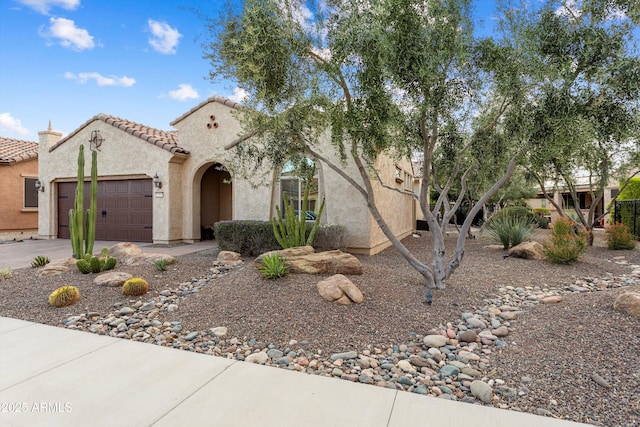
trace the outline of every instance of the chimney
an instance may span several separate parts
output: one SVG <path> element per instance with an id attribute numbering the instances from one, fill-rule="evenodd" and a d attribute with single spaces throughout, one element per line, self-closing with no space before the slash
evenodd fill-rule
<path id="1" fill-rule="evenodd" d="M 62 139 L 62 133 L 58 132 L 52 130 L 51 123 L 50 119 L 47 130 L 38 132 L 39 138 L 39 144 L 40 148 L 44 148 L 49 149 L 59 141 Z"/>

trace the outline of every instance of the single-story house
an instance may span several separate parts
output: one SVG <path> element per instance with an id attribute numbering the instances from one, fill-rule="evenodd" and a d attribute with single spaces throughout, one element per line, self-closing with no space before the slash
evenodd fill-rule
<path id="1" fill-rule="evenodd" d="M 37 142 L 0 137 L 0 188 L 0 233 L 32 232 L 38 228 L 38 174 L 38 146 Z"/>
<path id="2" fill-rule="evenodd" d="M 299 180 L 285 167 L 281 170 L 266 170 L 250 178 L 243 178 L 234 167 L 234 149 L 227 148 L 244 133 L 234 113 L 239 111 L 239 104 L 214 95 L 170 123 L 175 130 L 165 131 L 106 114 L 97 114 L 65 137 L 50 129 L 39 133 L 40 179 L 44 191 L 39 193 L 39 234 L 41 238 L 69 238 L 68 211 L 73 207 L 77 175 L 78 146 L 85 145 L 85 198 L 89 195 L 90 149 L 98 150 L 98 207 L 96 239 L 166 244 L 200 241 L 203 230 L 222 220 L 268 220 L 276 215 L 275 205 L 281 205 L 284 191 L 293 200 L 300 200 L 302 191 Z M 390 244 L 370 214 L 364 198 L 342 178 L 321 162 L 317 162 L 317 194 L 312 195 L 311 210 L 319 209 L 319 200 L 327 200 L 321 222 L 346 226 L 346 249 L 357 253 L 374 254 Z M 386 189 L 376 183 L 375 188 L 379 208 L 396 236 L 402 238 L 412 233 L 415 222 L 415 204 L 411 196 Z M 376 166 L 386 184 L 412 192 L 413 172 L 410 160 L 399 161 L 382 156 Z M 338 163 L 338 158 L 327 136 L 319 149 L 324 156 Z M 345 170 L 357 181 L 361 179 L 354 165 L 347 165 Z"/>

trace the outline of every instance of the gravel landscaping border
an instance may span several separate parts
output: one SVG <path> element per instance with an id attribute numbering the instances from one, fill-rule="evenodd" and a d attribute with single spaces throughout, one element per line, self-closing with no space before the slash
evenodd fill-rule
<path id="1" fill-rule="evenodd" d="M 597 231 L 595 244 L 577 264 L 566 266 L 509 257 L 483 240 L 468 240 L 464 260 L 443 291 L 434 292 L 434 304 L 426 305 L 420 278 L 392 248 L 372 257 L 359 256 L 366 274 L 349 277 L 366 295 L 363 304 L 342 306 L 322 300 L 315 285 L 327 275 L 291 274 L 277 280 L 263 279 L 249 259 L 233 268 L 215 264 L 215 249 L 183 256 L 161 273 L 153 265 L 119 266 L 114 269 L 147 279 L 150 293 L 134 299 L 122 295 L 120 289 L 93 285 L 94 275 L 83 275 L 74 268 L 58 276 L 38 277 L 36 269 L 17 269 L 11 279 L 0 280 L 0 315 L 258 363 L 450 399 L 605 426 L 639 426 L 640 415 L 640 319 L 613 310 L 613 301 L 623 290 L 640 290 L 640 251 L 610 251 L 604 246 L 602 230 Z M 47 297 L 57 286 L 77 285 L 82 297 L 76 305 L 58 309 L 47 306 Z M 404 243 L 423 260 L 429 258 L 428 236 L 406 238 Z M 540 230 L 534 239 L 541 241 L 548 236 L 548 231 Z M 559 303 L 541 303 L 547 297 L 562 298 Z M 454 234 L 446 238 L 450 250 L 455 243 Z"/>

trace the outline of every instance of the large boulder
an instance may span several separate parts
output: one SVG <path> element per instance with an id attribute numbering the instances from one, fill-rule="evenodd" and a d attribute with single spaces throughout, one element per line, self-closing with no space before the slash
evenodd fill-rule
<path id="1" fill-rule="evenodd" d="M 626 291 L 618 296 L 615 301 L 613 306 L 615 310 L 626 313 L 632 316 L 640 318 L 640 292 Z"/>
<path id="2" fill-rule="evenodd" d="M 147 263 L 152 264 L 161 259 L 165 259 L 169 265 L 176 262 L 175 257 L 166 254 L 154 253 L 143 253 L 139 246 L 129 242 L 123 242 L 112 246 L 109 250 L 109 255 L 116 258 L 119 264 L 124 265 L 138 265 Z"/>
<path id="3" fill-rule="evenodd" d="M 133 277 L 132 275 L 124 272 L 118 272 L 113 271 L 105 273 L 99 275 L 94 278 L 93 283 L 100 286 L 113 287 L 117 287 L 121 286 L 129 279 Z"/>
<path id="4" fill-rule="evenodd" d="M 317 288 L 320 294 L 325 300 L 343 305 L 348 305 L 352 303 L 360 303 L 364 300 L 364 296 L 358 287 L 342 274 L 337 274 L 317 283 Z"/>
<path id="5" fill-rule="evenodd" d="M 67 272 L 70 266 L 74 266 L 76 262 L 75 258 L 68 257 L 51 262 L 43 267 L 37 274 L 40 277 L 45 277 L 57 275 Z"/>
<path id="6" fill-rule="evenodd" d="M 527 241 L 513 247 L 509 249 L 508 253 L 511 257 L 527 259 L 540 260 L 544 259 L 543 247 L 540 243 L 533 241 Z"/>
<path id="7" fill-rule="evenodd" d="M 289 273 L 327 274 L 339 274 L 358 275 L 364 272 L 363 266 L 357 258 L 351 254 L 338 250 L 329 251 L 309 254 L 285 258 Z"/>
<path id="8" fill-rule="evenodd" d="M 255 265 L 260 266 L 264 257 L 278 252 L 285 260 L 289 273 L 326 274 L 363 274 L 364 270 L 362 265 L 358 259 L 351 254 L 336 250 L 315 253 L 310 245 L 272 251 L 262 254 L 255 259 Z"/>

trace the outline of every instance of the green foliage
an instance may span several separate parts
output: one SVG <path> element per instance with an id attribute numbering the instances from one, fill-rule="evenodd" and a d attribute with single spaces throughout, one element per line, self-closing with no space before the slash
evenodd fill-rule
<path id="1" fill-rule="evenodd" d="M 31 264 L 31 267 L 34 268 L 43 266 L 49 263 L 50 261 L 48 257 L 41 255 L 35 257 Z"/>
<path id="2" fill-rule="evenodd" d="M 167 259 L 163 258 L 155 261 L 154 262 L 155 267 L 160 271 L 166 271 L 167 267 Z"/>
<path id="3" fill-rule="evenodd" d="M 560 217 L 553 222 L 551 229 L 551 238 L 543 243 L 543 252 L 547 260 L 556 264 L 570 264 L 577 261 L 581 255 L 587 251 L 587 234 L 585 228 L 579 225 L 567 217 Z"/>
<path id="4" fill-rule="evenodd" d="M 90 259 L 89 263 L 90 267 L 92 273 L 99 273 L 102 269 L 102 265 L 101 261 L 98 257 L 94 256 L 93 255 Z"/>
<path id="5" fill-rule="evenodd" d="M 65 286 L 55 290 L 49 297 L 49 304 L 54 307 L 62 307 L 71 305 L 76 303 L 80 298 L 80 293 L 77 287 L 71 286 Z"/>
<path id="6" fill-rule="evenodd" d="M 12 271 L 10 267 L 2 267 L 4 268 L 0 268 L 0 279 L 6 279 L 12 277 L 13 274 Z"/>
<path id="7" fill-rule="evenodd" d="M 495 241 L 502 244 L 504 249 L 515 246 L 532 237 L 534 233 L 535 226 L 527 216 L 520 216 L 513 214 L 498 214 L 491 218 L 486 226 L 484 231 L 486 235 Z"/>
<path id="8" fill-rule="evenodd" d="M 256 256 L 266 252 L 280 248 L 280 247 L 274 235 L 271 221 L 263 221 L 242 220 L 238 221 L 219 221 L 214 226 L 214 233 L 216 241 L 220 250 L 226 250 L 240 253 L 246 256 Z"/>
<path id="9" fill-rule="evenodd" d="M 134 277 L 136 278 L 131 278 L 126 281 L 123 285 L 122 290 L 123 295 L 130 296 L 139 296 L 143 295 L 147 293 L 149 288 L 147 281 L 141 278 Z"/>
<path id="10" fill-rule="evenodd" d="M 83 258 L 84 259 L 78 259 L 76 262 L 76 266 L 81 273 L 86 274 L 91 273 L 91 267 L 89 261 Z"/>
<path id="11" fill-rule="evenodd" d="M 634 177 L 629 179 L 627 185 L 620 192 L 617 198 L 618 201 L 627 200 L 633 200 L 640 199 L 640 177 Z M 621 189 L 623 186 L 622 182 L 620 185 Z"/>
<path id="12" fill-rule="evenodd" d="M 274 279 L 282 277 L 286 275 L 287 271 L 286 260 L 277 252 L 262 257 L 262 264 L 258 266 L 258 269 L 266 279 Z"/>
<path id="13" fill-rule="evenodd" d="M 631 250 L 635 249 L 636 244 L 634 240 L 634 237 L 630 229 L 622 223 L 616 223 L 607 227 L 606 226 L 605 235 L 606 233 L 607 248 L 615 250 Z"/>
<path id="14" fill-rule="evenodd" d="M 325 204 L 324 199 L 322 202 L 311 232 L 307 234 L 306 213 L 308 206 L 309 186 L 306 184 L 301 212 L 297 215 L 294 204 L 288 200 L 286 193 L 284 195 L 285 214 L 283 219 L 280 209 L 276 205 L 277 217 L 273 219 L 273 232 L 276 239 L 283 249 L 300 246 L 311 246 L 313 242 Z"/>
<path id="15" fill-rule="evenodd" d="M 92 254 L 95 240 L 95 230 L 97 214 L 97 151 L 92 151 L 91 179 L 90 192 L 90 207 L 86 212 L 83 222 L 84 206 L 84 145 L 81 144 L 79 148 L 77 182 L 75 197 L 75 207 L 69 211 L 69 222 L 70 238 L 72 246 L 73 256 L 78 259 L 82 258 L 86 254 Z"/>
<path id="16" fill-rule="evenodd" d="M 108 256 L 102 260 L 102 270 L 105 271 L 113 269 L 117 263 L 117 258 Z"/>
<path id="17" fill-rule="evenodd" d="M 551 214 L 551 212 L 549 208 L 533 208 L 534 215 L 535 214 L 541 216 L 550 216 Z"/>

